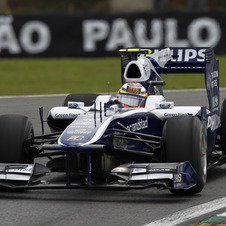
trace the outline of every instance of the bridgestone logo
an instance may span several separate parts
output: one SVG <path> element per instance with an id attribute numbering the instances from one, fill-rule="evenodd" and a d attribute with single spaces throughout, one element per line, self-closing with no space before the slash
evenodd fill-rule
<path id="1" fill-rule="evenodd" d="M 128 130 L 136 132 L 135 131 L 143 130 L 142 129 L 148 128 L 148 118 L 147 116 L 145 120 L 139 119 L 137 120 L 139 121 L 128 126 L 127 127 Z"/>

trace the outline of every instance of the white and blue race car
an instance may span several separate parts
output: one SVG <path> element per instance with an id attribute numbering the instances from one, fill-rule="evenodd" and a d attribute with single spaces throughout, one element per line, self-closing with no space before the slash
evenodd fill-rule
<path id="1" fill-rule="evenodd" d="M 0 188 L 7 189 L 78 188 L 129 189 L 140 189 L 154 187 L 161 189 L 168 189 L 175 194 L 192 194 L 201 192 L 206 182 L 208 168 L 224 163 L 226 151 L 226 101 L 224 101 L 220 114 L 219 99 L 219 79 L 218 60 L 215 59 L 213 48 L 181 48 L 149 49 L 132 48 L 120 50 L 122 78 L 122 86 L 116 95 L 96 94 L 71 94 L 67 96 L 62 106 L 52 108 L 48 114 L 47 121 L 52 133 L 38 136 L 34 136 L 33 127 L 30 121 L 27 117 L 19 115 L 0 115 Z M 162 73 L 203 73 L 205 77 L 206 88 L 209 106 L 174 106 L 174 102 L 167 101 L 164 97 L 162 88 L 165 84 L 162 80 Z M 42 109 L 40 109 L 41 123 L 44 128 L 44 123 Z M 40 163 L 39 159 L 45 157 L 46 161 Z"/>

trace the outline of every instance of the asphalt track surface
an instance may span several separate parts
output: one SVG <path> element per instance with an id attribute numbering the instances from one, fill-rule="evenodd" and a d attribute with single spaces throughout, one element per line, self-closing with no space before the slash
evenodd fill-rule
<path id="1" fill-rule="evenodd" d="M 161 191 L 154 188 L 143 190 L 119 191 L 77 190 L 34 190 L 26 192 L 0 192 L 0 225 L 30 225 L 68 225 L 85 226 L 118 225 L 128 225 L 132 226 L 145 225 L 176 225 L 172 221 L 185 215 L 184 219 L 189 221 L 176 221 L 181 225 L 187 225 L 198 221 L 219 212 L 225 212 L 226 198 L 226 166 L 222 165 L 208 171 L 208 181 L 202 192 L 193 196 L 174 196 L 168 190 Z M 26 115 L 30 118 L 34 126 L 36 135 L 41 134 L 41 129 L 38 108 L 44 106 L 44 116 L 52 107 L 62 105 L 65 95 L 51 96 L 44 96 L 8 97 L 0 98 L 0 114 L 9 114 L 13 113 Z M 188 91 L 171 91 L 165 92 L 166 99 L 170 101 L 175 101 L 175 105 L 207 105 L 207 98 L 204 90 L 198 90 Z M 220 97 L 221 103 L 226 95 L 226 89 L 221 89 L 221 95 Z M 209 212 L 201 211 L 207 209 L 206 204 L 211 201 Z M 196 214 L 194 215 L 195 219 L 186 218 L 191 212 Z M 221 199 L 222 206 L 219 202 L 215 201 Z M 201 215 L 197 214 L 199 210 Z"/>

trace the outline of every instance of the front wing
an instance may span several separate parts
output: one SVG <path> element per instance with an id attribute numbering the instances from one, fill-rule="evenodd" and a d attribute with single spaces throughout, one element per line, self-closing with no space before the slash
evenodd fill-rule
<path id="1" fill-rule="evenodd" d="M 142 189 L 150 187 L 156 187 L 160 189 L 188 189 L 196 185 L 196 173 L 190 163 L 188 161 L 180 163 L 156 163 L 134 164 L 125 164 L 115 168 L 111 171 L 110 180 L 104 183 L 95 183 L 91 182 L 75 183 L 68 178 L 66 172 L 66 180 L 60 183 L 56 182 L 52 179 L 50 183 L 46 178 L 48 178 L 45 174 L 51 174 L 48 168 L 42 165 L 36 163 L 34 164 L 0 164 L 0 189 L 16 190 L 43 189 L 68 189 L 88 188 L 120 190 L 138 189 Z"/>

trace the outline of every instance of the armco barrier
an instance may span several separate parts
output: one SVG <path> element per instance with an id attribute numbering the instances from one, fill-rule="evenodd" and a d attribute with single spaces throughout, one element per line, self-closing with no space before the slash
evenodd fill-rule
<path id="1" fill-rule="evenodd" d="M 198 13 L 192 13 L 184 12 L 182 13 L 150 14 L 146 13 L 132 14 L 87 14 L 75 15 L 71 14 L 67 15 L 16 15 L 0 16 L 0 57 L 87 57 L 116 56 L 119 48 L 139 46 L 144 47 L 214 47 L 216 54 L 226 54 L 226 15 L 224 12 Z"/>

